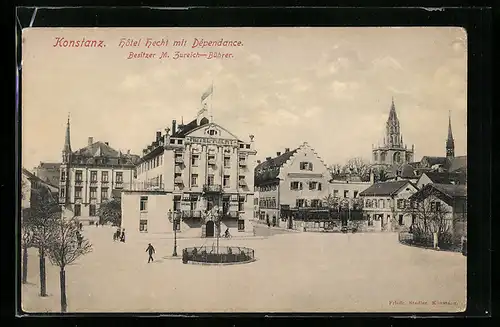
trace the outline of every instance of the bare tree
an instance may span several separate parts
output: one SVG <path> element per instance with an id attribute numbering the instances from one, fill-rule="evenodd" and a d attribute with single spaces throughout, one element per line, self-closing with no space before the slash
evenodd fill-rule
<path id="1" fill-rule="evenodd" d="M 65 271 L 66 266 L 71 264 L 82 256 L 92 251 L 92 245 L 79 233 L 78 221 L 75 219 L 68 220 L 61 217 L 55 224 L 55 231 L 53 234 L 53 239 L 47 248 L 47 252 L 50 262 L 60 268 L 60 287 L 61 295 L 60 300 L 61 308 L 61 312 L 67 312 L 66 284 Z"/>
<path id="2" fill-rule="evenodd" d="M 329 173 L 330 171 L 331 177 L 332 179 L 339 178 L 343 173 L 343 169 L 342 165 L 337 163 L 338 164 L 333 164 L 328 167 Z"/>
<path id="3" fill-rule="evenodd" d="M 335 210 L 339 210 L 341 203 L 340 198 L 336 197 L 331 194 L 329 194 L 323 198 L 323 205 L 331 209 Z"/>
<path id="4" fill-rule="evenodd" d="M 46 285 L 46 251 L 53 239 L 54 229 L 55 223 L 61 214 L 61 209 L 47 188 L 43 187 L 32 191 L 31 203 L 29 213 L 29 225 L 32 233 L 31 244 L 37 248 L 39 252 L 40 284 L 40 296 L 44 297 L 47 296 Z"/>
<path id="5" fill-rule="evenodd" d="M 363 181 L 369 181 L 370 179 L 370 171 L 371 167 L 370 163 L 364 160 L 363 158 L 359 157 L 355 157 L 348 160 L 343 168 L 344 172 L 349 174 L 353 174 L 359 176 L 362 182 Z"/>
<path id="6" fill-rule="evenodd" d="M 412 232 L 416 241 L 422 240 L 423 241 L 431 239 L 433 234 L 437 232 L 438 238 L 438 244 L 451 242 L 451 231 L 454 222 L 451 212 L 437 199 L 432 200 L 429 198 L 413 201 L 407 205 L 403 212 L 412 216 L 414 221 L 411 227 Z"/>
<path id="7" fill-rule="evenodd" d="M 22 258 L 22 283 L 25 284 L 27 283 L 28 267 L 28 250 L 33 244 L 33 229 L 30 223 L 29 210 L 23 209 L 24 212 L 21 219 L 21 236 Z"/>

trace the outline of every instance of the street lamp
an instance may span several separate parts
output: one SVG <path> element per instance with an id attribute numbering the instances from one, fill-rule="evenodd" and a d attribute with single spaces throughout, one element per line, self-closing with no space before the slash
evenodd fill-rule
<path id="1" fill-rule="evenodd" d="M 173 223 L 174 235 L 174 245 L 173 252 L 172 256 L 176 257 L 177 255 L 177 241 L 176 234 L 178 221 L 179 219 L 178 214 L 177 212 L 173 213 L 170 208 L 168 214 L 168 216 L 169 221 L 172 223 Z"/>

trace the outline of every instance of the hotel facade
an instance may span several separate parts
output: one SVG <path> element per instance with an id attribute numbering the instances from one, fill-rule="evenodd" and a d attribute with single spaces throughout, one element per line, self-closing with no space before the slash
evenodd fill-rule
<path id="1" fill-rule="evenodd" d="M 136 169 L 136 177 L 132 183 L 125 186 L 121 194 L 122 204 L 122 226 L 128 234 L 141 233 L 168 233 L 174 230 L 195 237 L 213 237 L 229 228 L 232 235 L 253 232 L 253 227 L 249 221 L 254 215 L 254 185 L 253 176 L 256 152 L 254 148 L 253 136 L 249 135 L 249 141 L 243 141 L 223 127 L 209 120 L 206 116 L 206 110 L 201 110 L 197 118 L 185 125 L 179 125 L 173 119 L 171 128 L 156 132 L 154 141 L 144 149 Z M 217 222 L 220 222 L 220 230 L 217 229 Z"/>

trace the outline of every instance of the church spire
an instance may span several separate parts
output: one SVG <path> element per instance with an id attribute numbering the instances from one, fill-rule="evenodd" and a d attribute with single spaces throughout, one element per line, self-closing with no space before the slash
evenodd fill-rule
<path id="1" fill-rule="evenodd" d="M 449 114 L 448 135 L 446 143 L 446 156 L 450 158 L 453 158 L 454 156 L 454 141 L 452 132 L 451 119 L 451 112 L 450 110 Z"/>
<path id="2" fill-rule="evenodd" d="M 64 147 L 63 148 L 63 152 L 67 153 L 71 153 L 70 136 L 70 117 L 68 112 L 68 117 L 66 130 Z"/>
<path id="3" fill-rule="evenodd" d="M 391 147 L 399 147 L 401 142 L 400 131 L 400 126 L 399 121 L 397 116 L 394 102 L 394 98 L 392 98 L 389 116 L 386 125 L 386 136 L 387 144 Z"/>

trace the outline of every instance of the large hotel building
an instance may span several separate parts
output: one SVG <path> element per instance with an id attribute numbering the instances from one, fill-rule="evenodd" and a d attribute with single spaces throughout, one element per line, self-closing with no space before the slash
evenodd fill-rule
<path id="1" fill-rule="evenodd" d="M 249 141 L 245 142 L 221 126 L 209 120 L 206 116 L 206 110 L 201 110 L 197 118 L 185 125 L 177 125 L 176 119 L 172 121 L 172 126 L 163 131 L 157 131 L 153 142 L 145 148 L 136 169 L 137 176 L 131 184 L 125 185 L 121 195 L 122 203 L 122 226 L 128 234 L 141 232 L 156 233 L 172 232 L 175 227 L 178 231 L 196 237 L 214 237 L 219 231 L 224 232 L 228 227 L 233 236 L 239 232 L 252 232 L 252 227 L 247 221 L 254 216 L 254 172 L 256 152 L 254 148 L 253 136 L 249 135 Z M 217 230 L 217 221 L 221 222 L 220 230 Z"/>

